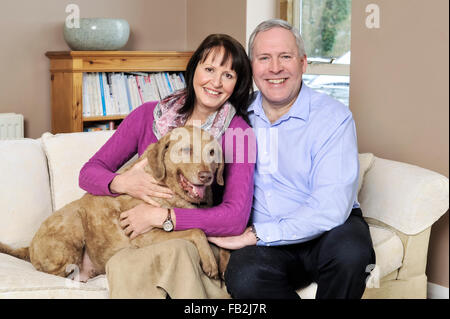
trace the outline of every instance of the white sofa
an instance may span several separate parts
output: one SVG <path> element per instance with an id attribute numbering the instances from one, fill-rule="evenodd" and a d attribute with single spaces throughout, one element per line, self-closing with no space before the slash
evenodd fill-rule
<path id="1" fill-rule="evenodd" d="M 449 208 L 449 191 L 448 178 L 429 170 L 407 164 L 379 158 L 367 153 L 360 155 L 359 199 L 365 217 L 369 224 L 376 254 L 377 265 L 372 272 L 363 298 L 426 298 L 427 278 L 425 274 L 429 238 L 431 226 Z M 16 247 L 28 246 L 34 234 L 47 216 L 67 203 L 80 197 L 84 193 L 78 186 L 78 174 L 81 167 L 110 136 L 113 132 L 91 132 L 53 135 L 47 132 L 39 139 L 28 139 L 0 141 L 0 242 Z M 108 298 L 108 285 L 104 275 L 92 279 L 86 283 L 82 283 L 36 271 L 30 263 L 5 254 L 0 254 L 0 298 Z M 317 286 L 313 284 L 297 292 L 304 298 L 313 298 Z"/>

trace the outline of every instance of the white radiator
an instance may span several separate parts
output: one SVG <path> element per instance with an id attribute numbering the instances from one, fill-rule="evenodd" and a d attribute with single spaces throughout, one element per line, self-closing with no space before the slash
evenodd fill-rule
<path id="1" fill-rule="evenodd" d="M 0 113 L 0 140 L 13 139 L 18 139 L 24 137 L 24 120 L 22 114 L 10 113 Z"/>

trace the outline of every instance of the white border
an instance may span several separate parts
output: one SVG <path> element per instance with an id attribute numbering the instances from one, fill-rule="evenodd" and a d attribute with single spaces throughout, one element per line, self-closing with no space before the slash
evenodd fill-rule
<path id="1" fill-rule="evenodd" d="M 427 284 L 427 299 L 449 299 L 449 288 L 436 284 L 429 282 Z"/>

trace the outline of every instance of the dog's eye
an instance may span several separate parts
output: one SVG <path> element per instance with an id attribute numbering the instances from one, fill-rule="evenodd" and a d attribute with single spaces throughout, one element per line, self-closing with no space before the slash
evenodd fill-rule
<path id="1" fill-rule="evenodd" d="M 210 152 L 210 156 L 214 156 L 215 153 L 213 148 Z"/>

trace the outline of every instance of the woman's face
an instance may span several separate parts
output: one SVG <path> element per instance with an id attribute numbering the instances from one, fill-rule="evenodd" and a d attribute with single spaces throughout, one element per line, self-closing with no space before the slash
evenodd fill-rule
<path id="1" fill-rule="evenodd" d="M 232 58 L 228 59 L 224 65 L 221 65 L 224 53 L 224 49 L 222 48 L 216 48 L 211 51 L 203 63 L 198 64 L 195 71 L 193 81 L 193 85 L 196 96 L 194 108 L 203 113 L 207 113 L 211 114 L 218 110 L 228 99 L 233 94 L 237 79 L 237 74 L 231 69 L 232 63 Z"/>

